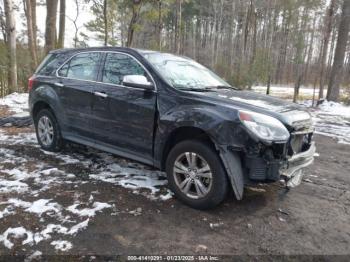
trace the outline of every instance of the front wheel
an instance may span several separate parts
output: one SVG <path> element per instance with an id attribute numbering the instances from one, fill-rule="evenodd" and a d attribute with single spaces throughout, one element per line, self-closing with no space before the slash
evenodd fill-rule
<path id="1" fill-rule="evenodd" d="M 176 144 L 169 154 L 166 163 L 166 169 L 169 185 L 179 200 L 192 207 L 198 209 L 207 209 L 215 207 L 225 199 L 228 191 L 228 182 L 226 174 L 218 154 L 214 149 L 204 142 L 198 141 L 190 140 Z"/>

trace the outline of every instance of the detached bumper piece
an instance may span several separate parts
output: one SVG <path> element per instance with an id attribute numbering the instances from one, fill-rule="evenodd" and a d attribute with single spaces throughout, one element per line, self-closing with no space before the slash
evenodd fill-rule
<path id="1" fill-rule="evenodd" d="M 287 168 L 281 169 L 280 172 L 281 175 L 285 180 L 287 184 L 287 187 L 291 188 L 300 185 L 301 182 L 304 174 L 303 173 L 303 169 L 308 166 L 312 164 L 314 160 L 314 156 L 316 149 L 315 143 L 313 142 L 312 142 L 308 150 L 294 155 L 290 158 L 288 159 Z"/>

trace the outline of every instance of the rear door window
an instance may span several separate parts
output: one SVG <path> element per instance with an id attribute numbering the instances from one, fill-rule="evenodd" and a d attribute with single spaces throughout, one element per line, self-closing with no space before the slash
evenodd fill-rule
<path id="1" fill-rule="evenodd" d="M 129 75 L 140 75 L 148 77 L 146 72 L 140 64 L 133 58 L 127 55 L 118 53 L 108 53 L 106 57 L 105 63 L 102 72 L 102 82 L 111 84 L 122 85 L 123 80 L 124 76 Z"/>
<path id="2" fill-rule="evenodd" d="M 62 66 L 58 73 L 59 76 L 73 79 L 84 80 L 94 81 L 97 77 L 97 72 L 101 54 L 96 52 L 91 53 L 85 53 L 79 54 L 73 57 L 69 62 Z"/>

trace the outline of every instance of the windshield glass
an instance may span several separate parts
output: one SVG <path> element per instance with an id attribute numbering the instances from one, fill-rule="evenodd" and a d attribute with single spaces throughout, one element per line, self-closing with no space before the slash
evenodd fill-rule
<path id="1" fill-rule="evenodd" d="M 178 89 L 212 89 L 226 87 L 230 87 L 230 85 L 222 79 L 207 68 L 192 60 L 187 58 L 175 56 L 175 55 L 163 53 L 145 53 L 144 56 L 158 71 L 169 84 Z"/>

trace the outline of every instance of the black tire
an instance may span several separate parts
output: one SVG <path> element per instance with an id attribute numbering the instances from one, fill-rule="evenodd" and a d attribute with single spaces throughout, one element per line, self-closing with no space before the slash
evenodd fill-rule
<path id="1" fill-rule="evenodd" d="M 224 168 L 218 153 L 210 146 L 205 142 L 193 140 L 188 140 L 179 143 L 172 148 L 167 158 L 166 165 L 166 170 L 169 186 L 179 200 L 191 207 L 202 210 L 213 208 L 220 204 L 226 197 L 229 189 L 229 182 Z M 180 189 L 176 183 L 173 171 L 175 162 L 178 158 L 180 156 L 186 152 L 192 152 L 202 157 L 210 167 L 212 175 L 212 184 L 207 194 L 203 197 L 196 199 L 189 197 L 183 192 Z"/>
<path id="2" fill-rule="evenodd" d="M 61 151 L 64 145 L 64 141 L 61 135 L 61 133 L 60 128 L 55 116 L 54 115 L 50 109 L 42 109 L 34 118 L 34 122 L 35 126 L 37 139 L 42 149 L 46 151 L 55 152 Z M 38 125 L 39 121 L 42 117 L 46 117 L 51 121 L 53 129 L 53 137 L 52 141 L 49 145 L 45 145 L 41 140 L 39 136 Z"/>

